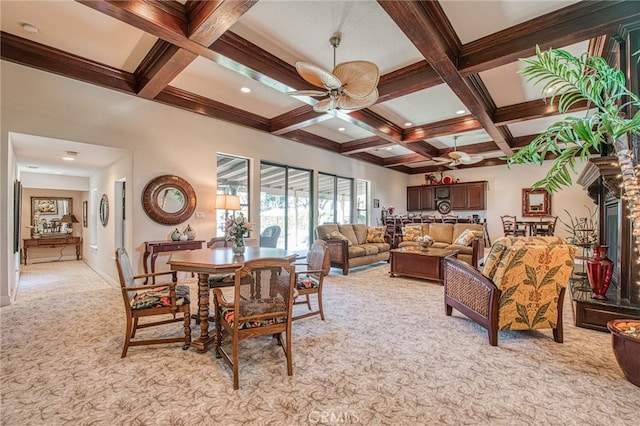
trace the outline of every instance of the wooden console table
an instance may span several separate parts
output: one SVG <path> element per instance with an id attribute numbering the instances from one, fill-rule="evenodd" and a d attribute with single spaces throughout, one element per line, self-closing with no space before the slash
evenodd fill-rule
<path id="1" fill-rule="evenodd" d="M 143 257 L 143 265 L 145 275 L 149 272 L 148 264 L 149 256 L 151 256 L 150 263 L 150 269 L 151 273 L 155 273 L 155 262 L 159 253 L 187 250 L 201 249 L 204 240 L 171 241 L 163 240 L 161 241 L 149 241 L 145 242 L 145 251 Z M 148 277 L 144 283 L 146 284 L 148 280 Z M 155 278 L 153 278 L 153 282 L 155 285 Z"/>
<path id="2" fill-rule="evenodd" d="M 28 255 L 28 249 L 33 247 L 44 248 L 48 248 L 61 247 L 69 245 L 75 245 L 76 249 L 76 256 L 79 261 L 81 257 L 81 238 L 72 236 L 61 236 L 59 237 L 46 237 L 27 239 L 23 239 L 23 246 L 24 264 L 27 265 Z"/>

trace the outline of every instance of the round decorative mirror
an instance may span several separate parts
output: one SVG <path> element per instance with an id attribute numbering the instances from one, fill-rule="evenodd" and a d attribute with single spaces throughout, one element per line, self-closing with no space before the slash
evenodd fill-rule
<path id="1" fill-rule="evenodd" d="M 171 175 L 163 175 L 155 178 L 148 182 L 142 194 L 142 200 L 143 208 L 148 217 L 158 223 L 168 225 L 175 225 L 186 221 L 194 213 L 196 205 L 196 197 L 195 192 L 191 185 L 185 180 L 179 177 Z"/>
<path id="2" fill-rule="evenodd" d="M 106 227 L 108 223 L 109 215 L 109 207 L 108 198 L 106 194 L 103 194 L 103 195 L 100 202 L 99 211 L 100 220 L 102 225 Z"/>

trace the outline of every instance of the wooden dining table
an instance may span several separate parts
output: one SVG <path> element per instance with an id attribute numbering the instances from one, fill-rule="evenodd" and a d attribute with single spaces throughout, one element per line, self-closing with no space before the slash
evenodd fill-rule
<path id="1" fill-rule="evenodd" d="M 209 334 L 209 295 L 210 291 L 209 278 L 210 274 L 222 274 L 231 273 L 242 266 L 246 261 L 267 258 L 284 258 L 292 262 L 297 258 L 297 253 L 275 248 L 253 247 L 246 247 L 244 254 L 239 256 L 234 254 L 231 248 L 210 248 L 172 253 L 167 262 L 171 270 L 198 273 L 198 315 L 200 322 L 200 336 L 192 341 L 191 345 L 203 353 L 214 340 L 215 336 Z M 233 282 L 228 286 L 234 286 Z"/>
<path id="2" fill-rule="evenodd" d="M 545 225 L 549 226 L 553 223 L 550 221 L 546 221 L 538 219 L 539 220 L 533 220 L 521 219 L 516 221 L 516 224 L 524 226 L 527 231 L 526 233 L 530 236 L 534 236 L 537 232 L 535 230 L 537 225 Z"/>

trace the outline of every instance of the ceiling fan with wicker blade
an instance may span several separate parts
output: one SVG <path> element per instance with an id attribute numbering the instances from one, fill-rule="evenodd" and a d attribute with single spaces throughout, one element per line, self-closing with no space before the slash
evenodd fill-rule
<path id="1" fill-rule="evenodd" d="M 334 67 L 331 73 L 317 66 L 304 62 L 296 62 L 296 69 L 302 78 L 309 83 L 325 90 L 304 90 L 288 92 L 291 96 L 329 96 L 315 104 L 313 108 L 316 112 L 326 112 L 334 109 L 349 110 L 353 111 L 373 105 L 378 98 L 377 86 L 379 79 L 379 70 L 376 64 L 368 61 L 354 61 L 344 62 L 336 65 L 336 50 L 342 40 L 339 32 L 329 39 L 334 49 Z"/>
<path id="2" fill-rule="evenodd" d="M 457 151 L 457 140 L 460 136 L 454 136 L 454 151 L 447 153 L 448 157 L 433 157 L 432 159 L 439 165 L 445 165 L 448 167 L 453 169 L 459 165 L 465 165 L 474 164 L 479 162 L 483 160 L 483 156 L 478 155 L 472 156 L 462 151 Z"/>

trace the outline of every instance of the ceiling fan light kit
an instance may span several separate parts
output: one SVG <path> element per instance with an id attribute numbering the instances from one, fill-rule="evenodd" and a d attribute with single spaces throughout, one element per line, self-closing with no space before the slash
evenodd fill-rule
<path id="1" fill-rule="evenodd" d="M 292 96 L 329 96 L 317 102 L 313 107 L 316 112 L 325 112 L 335 109 L 348 110 L 353 111 L 373 105 L 378 99 L 377 85 L 379 80 L 379 70 L 376 64 L 368 61 L 354 61 L 344 62 L 336 65 L 336 50 L 341 40 L 341 35 L 337 33 L 330 38 L 330 43 L 334 50 L 334 66 L 333 71 L 329 72 L 318 66 L 304 62 L 296 62 L 296 69 L 300 76 L 309 83 L 325 90 L 305 90 L 289 92 Z"/>

